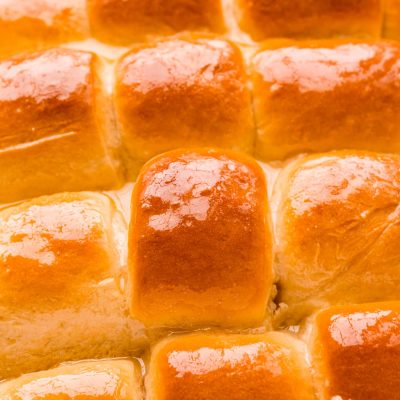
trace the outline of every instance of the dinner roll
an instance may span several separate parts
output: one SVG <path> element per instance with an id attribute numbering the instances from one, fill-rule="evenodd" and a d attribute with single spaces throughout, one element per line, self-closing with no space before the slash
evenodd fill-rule
<path id="1" fill-rule="evenodd" d="M 66 364 L 50 370 L 29 374 L 16 379 L 0 383 L 0 397 L 4 400 L 97 400 L 142 400 L 140 370 L 135 362 L 119 359 L 121 360 L 100 360 Z"/>
<path id="2" fill-rule="evenodd" d="M 186 328 L 212 325 L 230 327 L 259 325 L 263 321 L 272 284 L 271 249 L 271 233 L 269 228 L 267 191 L 264 173 L 255 161 L 245 155 L 214 150 L 199 149 L 195 150 L 179 150 L 166 153 L 150 161 L 143 169 L 136 183 L 132 199 L 132 215 L 129 236 L 129 267 L 132 294 L 131 305 L 133 316 L 151 327 L 167 327 Z"/>
<path id="3" fill-rule="evenodd" d="M 111 155 L 114 140 L 107 130 L 107 111 L 104 110 L 105 100 L 98 75 L 98 58 L 90 53 L 59 48 L 25 56 L 21 56 L 0 62 L 0 202 L 9 202 L 55 192 L 110 188 L 115 186 L 118 181 L 115 163 Z"/>
<path id="4" fill-rule="evenodd" d="M 283 159 L 302 152 L 316 152 L 350 148 L 366 150 L 400 152 L 400 47 L 397 43 L 383 42 L 341 42 L 335 41 L 305 42 L 281 41 L 269 42 L 253 59 L 253 75 L 255 106 L 258 132 L 256 148 L 257 156 L 266 160 Z"/>
<path id="5" fill-rule="evenodd" d="M 305 356 L 304 345 L 287 334 L 275 332 L 261 335 L 218 335 L 196 334 L 173 337 L 158 344 L 152 352 L 147 383 L 147 400 L 262 400 L 270 399 L 301 400 L 314 400 L 311 384 L 311 378 Z"/>
<path id="6" fill-rule="evenodd" d="M 109 43 L 123 45 L 127 45 L 133 42 L 143 41 L 147 37 L 153 35 L 167 35 L 188 30 L 222 32 L 226 29 L 222 11 L 221 0 L 87 0 L 90 25 L 92 33 L 96 38 Z"/>
<path id="7" fill-rule="evenodd" d="M 102 195 L 91 193 L 67 193 L 39 198 L 0 210 L 0 379 L 19 375 L 23 373 L 48 368 L 62 361 L 101 357 L 129 355 L 145 342 L 141 325 L 130 320 L 121 280 L 125 275 L 117 238 L 126 234 L 126 229 L 120 216 L 109 199 Z"/>
<path id="8" fill-rule="evenodd" d="M 400 0 L 386 0 L 385 15 L 385 20 L 383 33 L 384 37 L 399 40 L 400 38 Z"/>
<path id="9" fill-rule="evenodd" d="M 85 7 L 85 0 L 0 0 L 0 57 L 6 57 L 20 52 L 45 49 L 62 43 L 84 39 L 88 34 L 88 26 Z"/>
<path id="10" fill-rule="evenodd" d="M 398 367 L 400 360 L 400 303 L 378 303 L 376 304 L 354 305 L 337 307 L 320 312 L 316 318 L 313 333 L 313 361 L 319 386 L 320 400 L 363 400 L 367 399 L 380 400 L 400 400 L 400 371 Z"/>
<path id="11" fill-rule="evenodd" d="M 312 37 L 316 38 L 345 37 L 376 37 L 380 35 L 383 11 L 383 5 L 380 0 L 319 0 L 313 1 L 305 0 L 235 0 L 238 6 L 237 11 L 242 29 L 251 35 L 253 39 L 258 40 L 274 37 Z"/>
<path id="12" fill-rule="evenodd" d="M 116 107 L 125 147 L 127 152 L 126 156 L 131 178 L 137 175 L 139 167 L 150 158 L 165 151 L 185 146 L 213 146 L 251 152 L 253 146 L 254 132 L 250 93 L 247 86 L 245 69 L 241 53 L 235 45 L 225 40 L 189 36 L 185 38 L 168 40 L 137 48 L 126 55 L 120 60 L 116 74 Z"/>
<path id="13" fill-rule="evenodd" d="M 400 156 L 396 155 L 351 151 L 342 151 L 307 157 L 295 163 L 280 177 L 276 192 L 281 192 L 273 202 L 278 201 L 276 229 L 277 250 L 276 255 L 280 290 L 279 301 L 288 304 L 291 318 L 298 320 L 316 308 L 334 304 L 358 303 L 400 299 L 400 255 L 399 251 L 400 229 Z"/>

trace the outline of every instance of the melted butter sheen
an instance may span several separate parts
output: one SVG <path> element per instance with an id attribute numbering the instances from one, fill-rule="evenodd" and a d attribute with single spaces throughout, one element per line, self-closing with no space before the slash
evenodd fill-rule
<path id="1" fill-rule="evenodd" d="M 256 343 L 242 346 L 233 346 L 232 348 L 222 349 L 202 348 L 196 351 L 174 351 L 169 354 L 168 363 L 171 368 L 175 369 L 177 378 L 182 378 L 187 374 L 191 374 L 200 376 L 209 374 L 225 368 L 235 371 L 234 373 L 240 373 L 258 362 L 263 362 L 264 358 L 263 354 L 267 351 L 267 345 L 264 343 Z M 276 359 L 266 360 L 263 367 L 274 376 L 282 375 L 282 369 Z M 277 348 L 277 354 L 280 354 L 279 350 Z"/>
<path id="2" fill-rule="evenodd" d="M 357 151 L 342 151 L 306 157 L 292 166 L 283 187 L 283 193 L 277 214 L 277 257 L 280 263 L 281 275 L 281 300 L 297 311 L 289 311 L 300 319 L 303 312 L 308 313 L 323 307 L 314 300 L 322 301 L 324 305 L 346 303 L 359 304 L 378 300 L 387 301 L 398 299 L 399 271 L 400 259 L 398 249 L 400 206 L 400 159 L 398 155 L 373 153 Z"/>
<path id="3" fill-rule="evenodd" d="M 115 92 L 116 108 L 121 125 L 122 136 L 131 158 L 146 161 L 152 157 L 175 148 L 205 146 L 238 150 L 248 152 L 252 151 L 253 139 L 253 124 L 250 93 L 247 86 L 247 78 L 243 60 L 239 48 L 228 41 L 201 37 L 196 35 L 188 35 L 178 39 L 173 39 L 135 48 L 120 59 L 117 68 Z"/>
<path id="4" fill-rule="evenodd" d="M 40 206 L 32 206 L 25 212 L 13 215 L 6 221 L 2 223 L 0 230 L 0 259 L 10 268 L 13 259 L 18 258 L 27 261 L 35 261 L 41 266 L 51 266 L 59 255 L 57 248 L 64 242 L 73 241 L 82 242 L 91 238 L 95 238 L 99 234 L 98 229 L 103 217 L 96 211 L 85 210 L 85 203 L 77 202 Z"/>
<path id="5" fill-rule="evenodd" d="M 90 83 L 92 71 L 93 54 L 64 49 L 54 49 L 48 51 L 1 62 L 0 67 L 0 149 L 5 151 L 26 144 L 33 145 L 35 141 L 55 139 L 67 135 L 75 135 L 82 130 L 81 115 L 88 113 L 90 102 Z M 15 129 L 15 120 L 21 121 Z"/>
<path id="6" fill-rule="evenodd" d="M 102 212 L 106 210 L 103 203 L 97 200 L 72 198 L 67 201 L 63 200 L 63 194 L 55 197 L 53 201 L 41 200 L 43 204 L 23 204 L 1 211 L 0 217 L 0 304 L 4 301 L 10 304 L 16 302 L 24 304 L 23 299 L 32 304 L 46 296 L 63 297 L 66 291 L 79 286 L 88 279 L 94 283 L 109 277 L 110 259 L 105 228 L 106 223 Z"/>
<path id="7" fill-rule="evenodd" d="M 329 48 L 329 44 L 322 42 L 320 47 L 309 48 L 298 46 L 292 46 L 280 49 L 267 50 L 255 56 L 255 62 L 264 80 L 271 83 L 273 92 L 279 91 L 286 86 L 295 86 L 302 93 L 311 91 L 322 92 L 331 91 L 345 84 L 372 85 L 383 85 L 391 82 L 394 77 L 398 76 L 400 69 L 399 48 L 385 44 L 354 43 L 339 45 L 333 48 Z M 392 81 L 394 87 L 400 87 L 400 82 Z"/>
<path id="8" fill-rule="evenodd" d="M 225 336 L 197 334 L 189 335 L 185 337 L 176 337 L 159 345 L 153 354 L 154 359 L 150 368 L 150 372 L 155 379 L 155 398 L 159 400 L 208 400 L 212 399 L 225 400 L 231 399 L 236 400 L 251 399 L 255 400 L 278 399 L 294 400 L 295 399 L 310 400 L 314 398 L 312 393 L 309 374 L 299 344 L 289 336 L 279 333 L 272 333 L 263 335 L 229 335 Z"/>
<path id="9" fill-rule="evenodd" d="M 156 159 L 145 168 L 135 187 L 132 208 L 136 211 L 131 229 L 130 248 L 132 257 L 130 261 L 135 289 L 133 305 L 141 317 L 152 323 L 173 325 L 192 324 L 247 324 L 251 321 L 260 321 L 265 312 L 266 300 L 271 278 L 270 261 L 270 235 L 265 214 L 267 203 L 267 190 L 263 171 L 256 163 L 244 156 L 236 154 L 230 158 L 225 152 L 202 150 L 198 152 L 186 151 L 170 152 Z"/>
<path id="10" fill-rule="evenodd" d="M 373 150 L 379 152 L 398 152 L 400 148 L 400 136 L 397 127 L 399 123 L 400 94 L 400 47 L 394 42 L 377 41 L 365 42 L 346 42 L 335 40 L 331 41 L 297 42 L 283 40 L 267 43 L 263 50 L 254 57 L 254 71 L 253 75 L 256 118 L 258 125 L 258 133 L 256 147 L 256 154 L 266 160 L 278 159 L 283 160 L 300 153 L 313 153 L 343 149 Z"/>
<path id="11" fill-rule="evenodd" d="M 400 373 L 398 367 L 400 360 L 400 320 L 399 305 L 395 303 L 381 303 L 373 304 L 335 308 L 321 313 L 317 320 L 320 338 L 324 347 L 323 362 L 325 366 L 327 387 L 325 388 L 328 398 L 339 398 L 345 400 L 364 400 L 368 398 L 376 400 L 400 400 Z"/>
<path id="12" fill-rule="evenodd" d="M 154 47 L 142 49 L 139 53 L 134 53 L 126 57 L 123 62 L 123 68 L 126 70 L 121 83 L 129 87 L 134 87 L 136 91 L 145 94 L 161 86 L 166 90 L 169 86 L 171 91 L 180 86 L 189 86 L 195 83 L 199 85 L 212 82 L 217 73 L 225 72 L 229 74 L 231 65 L 225 65 L 232 55 L 232 48 L 228 46 L 225 42 L 217 40 L 204 40 L 197 43 L 178 40 L 168 42 L 163 42 Z"/>
<path id="13" fill-rule="evenodd" d="M 0 383 L 0 399 L 5 400 L 136 400 L 139 387 L 139 378 L 137 366 L 134 361 L 118 359 L 120 360 L 95 360 L 64 364 L 54 369 L 24 375 L 16 379 Z"/>
<path id="14" fill-rule="evenodd" d="M 336 315 L 331 318 L 331 323 L 329 331 L 332 338 L 340 347 L 381 345 L 388 347 L 400 345 L 400 332 L 396 332 L 400 327 L 400 321 L 397 320 L 398 314 L 388 310 L 382 310 L 375 312 L 362 312 L 345 315 Z"/>
<path id="15" fill-rule="evenodd" d="M 64 44 L 64 43 L 83 39 L 88 35 L 88 29 L 85 12 L 85 0 L 2 0 L 0 3 L 0 57 L 4 58 L 16 54 L 23 52 L 30 52 Z"/>
<path id="16" fill-rule="evenodd" d="M 15 394 L 15 400 L 88 400 L 92 399 L 103 400 L 113 400 L 117 398 L 119 386 L 119 377 L 113 373 L 103 372 L 86 372 L 78 374 L 60 375 L 55 377 L 38 379 L 22 386 Z"/>

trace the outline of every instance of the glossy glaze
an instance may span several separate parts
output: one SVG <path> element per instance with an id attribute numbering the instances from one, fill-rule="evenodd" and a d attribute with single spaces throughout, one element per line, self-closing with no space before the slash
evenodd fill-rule
<path id="1" fill-rule="evenodd" d="M 144 168 L 136 184 L 132 200 L 132 216 L 130 228 L 129 247 L 130 258 L 129 265 L 133 287 L 132 307 L 133 315 L 150 326 L 185 326 L 212 325 L 230 326 L 260 324 L 263 318 L 271 286 L 271 235 L 268 224 L 266 186 L 264 175 L 260 167 L 251 159 L 239 154 L 204 150 L 193 151 L 187 150 L 167 153 L 149 162 Z"/>
<path id="2" fill-rule="evenodd" d="M 281 400 L 289 400 L 293 399 L 310 400 L 314 399 L 311 388 L 311 381 L 302 346 L 288 335 L 277 333 L 262 335 L 245 335 L 219 336 L 199 334 L 173 338 L 159 344 L 154 350 L 150 365 L 150 375 L 153 386 L 149 390 L 149 400 L 208 400 L 212 399 L 227 400 L 264 400 L 268 399 Z"/>
<path id="3" fill-rule="evenodd" d="M 123 278 L 127 275 L 125 258 L 119 253 L 118 236 L 128 237 L 126 229 L 109 198 L 100 194 L 86 193 L 68 193 L 46 196 L 0 210 L 0 379 L 13 378 L 25 373 L 48 369 L 62 362 L 109 357 L 129 356 L 136 353 L 139 346 L 144 347 L 146 338 L 141 325 L 130 318 Z"/>
<path id="4" fill-rule="evenodd" d="M 74 364 L 67 364 L 61 367 L 47 371 L 26 375 L 18 379 L 0 384 L 0 395 L 5 397 L 8 400 L 138 400 L 139 379 L 138 374 L 133 363 L 129 361 L 121 360 L 110 361 L 82 362 Z"/>
<path id="5" fill-rule="evenodd" d="M 204 30 L 218 32 L 223 32 L 225 28 L 222 12 L 221 0 L 88 0 L 88 11 L 92 33 L 95 37 L 106 42 L 123 45 L 127 45 L 133 42 L 140 42 L 149 35 L 167 35 L 183 31 L 199 31 Z"/>
<path id="6" fill-rule="evenodd" d="M 318 347 L 320 351 L 317 356 L 320 363 L 318 366 L 325 375 L 323 379 L 326 384 L 324 388 L 324 399 L 331 399 L 337 396 L 344 400 L 364 400 L 368 398 L 376 400 L 400 400 L 400 374 L 398 367 L 400 360 L 400 303 L 382 303 L 380 304 L 356 305 L 335 308 L 322 312 L 318 315 L 316 324 Z"/>
<path id="7" fill-rule="evenodd" d="M 299 153 L 325 151 L 350 148 L 380 151 L 400 151 L 399 111 L 400 107 L 400 48 L 396 43 L 380 42 L 342 42 L 338 41 L 308 42 L 275 41 L 270 43 L 253 58 L 253 75 L 256 117 L 258 124 L 258 132 L 256 151 L 259 157 L 266 159 L 283 159 Z"/>
<path id="8" fill-rule="evenodd" d="M 254 138 L 250 93 L 246 85 L 246 75 L 241 53 L 235 45 L 219 39 L 202 39 L 195 36 L 186 39 L 166 41 L 134 50 L 122 58 L 117 69 L 115 102 L 125 144 L 127 148 L 131 171 L 135 172 L 135 163 L 142 163 L 152 157 L 165 151 L 181 147 L 198 146 L 213 146 L 238 150 L 251 151 Z"/>
<path id="9" fill-rule="evenodd" d="M 240 8 L 242 29 L 249 33 L 256 40 L 260 40 L 275 37 L 309 37 L 315 38 L 322 37 L 327 38 L 336 37 L 378 37 L 380 33 L 383 11 L 383 5 L 380 0 L 338 0 L 334 1 L 328 0 L 311 1 L 307 0 L 235 0 Z"/>
<path id="10" fill-rule="evenodd" d="M 70 302 L 76 294 L 72 295 L 83 285 L 95 284 L 113 275 L 112 269 L 116 256 L 116 251 L 109 242 L 107 235 L 107 215 L 110 205 L 106 199 L 100 196 L 74 195 L 60 195 L 37 199 L 33 202 L 3 210 L 0 214 L 0 305 L 37 308 L 37 303 L 46 309 L 45 299 L 51 298 L 50 307 L 54 306 L 54 301 Z M 75 300 L 82 299 L 79 295 Z"/>
<path id="11" fill-rule="evenodd" d="M 96 75 L 97 58 L 90 53 L 59 48 L 11 59 L 0 63 L 0 202 L 8 202 L 43 194 L 68 190 L 95 189 L 112 186 L 116 180 L 116 174 L 104 147 L 105 112 L 97 109 L 101 103 L 101 94 Z"/>
<path id="12" fill-rule="evenodd" d="M 51 47 L 59 44 L 65 42 L 83 39 L 88 34 L 88 30 L 85 13 L 85 0 L 20 0 L 16 1 L 10 0 L 2 0 L 0 3 L 0 58 L 25 51 L 32 51 Z"/>
<path id="13" fill-rule="evenodd" d="M 295 164 L 288 172 L 279 188 L 283 191 L 278 213 L 277 232 L 277 259 L 280 271 L 282 291 L 280 295 L 281 300 L 293 307 L 321 306 L 320 301 L 330 304 L 400 299 L 398 289 L 400 282 L 399 276 L 400 258 L 398 252 L 398 242 L 400 235 L 400 156 L 360 152 L 343 151 L 312 156 Z"/>

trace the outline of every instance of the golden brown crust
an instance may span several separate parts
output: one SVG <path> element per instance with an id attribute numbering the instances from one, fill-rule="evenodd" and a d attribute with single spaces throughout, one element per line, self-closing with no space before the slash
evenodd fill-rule
<path id="1" fill-rule="evenodd" d="M 327 41 L 305 42 L 280 41 L 268 43 L 253 59 L 253 74 L 255 105 L 258 133 L 256 147 L 256 154 L 266 160 L 283 159 L 302 152 L 316 152 L 350 148 L 380 151 L 400 152 L 400 95 L 398 77 L 400 70 L 400 48 L 398 44 L 389 42 L 357 42 Z"/>
<path id="2" fill-rule="evenodd" d="M 266 399 L 287 400 L 310 400 L 314 399 L 309 371 L 305 358 L 304 349 L 302 345 L 288 335 L 280 333 L 270 333 L 263 335 L 211 335 L 199 334 L 177 337 L 161 342 L 153 351 L 149 372 L 148 400 L 207 400 L 211 399 L 228 400 L 241 400 L 245 399 L 262 400 Z"/>
<path id="3" fill-rule="evenodd" d="M 202 325 L 243 326 L 260 324 L 264 317 L 272 283 L 271 258 L 271 234 L 268 221 L 268 206 L 264 173 L 254 160 L 243 155 L 204 149 L 200 150 L 182 150 L 166 153 L 149 162 L 142 171 L 135 186 L 132 202 L 132 217 L 129 236 L 129 266 L 132 282 L 132 311 L 134 316 L 149 326 L 189 327 Z"/>
<path id="4" fill-rule="evenodd" d="M 128 360 L 98 360 L 68 364 L 46 371 L 25 375 L 20 378 L 0 383 L 0 398 L 10 400 L 72 400 L 76 399 L 93 400 L 141 400 L 140 379 L 140 372 L 137 364 Z"/>
<path id="5" fill-rule="evenodd" d="M 127 235 L 125 227 L 110 200 L 103 195 L 88 193 L 69 194 L 65 193 L 40 198 L 3 209 L 0 214 L 0 379 L 17 376 L 23 373 L 45 369 L 64 361 L 113 356 L 126 356 L 137 350 L 138 345 L 143 345 L 144 338 L 141 326 L 129 318 L 125 294 L 118 282 L 126 273 L 120 264 L 120 255 L 116 239 L 117 235 Z"/>
<path id="6" fill-rule="evenodd" d="M 368 398 L 376 400 L 400 400 L 400 374 L 398 366 L 400 361 L 400 303 L 378 303 L 374 304 L 357 305 L 337 307 L 320 312 L 316 318 L 313 336 L 313 362 L 317 372 L 320 393 L 322 399 L 327 400 L 339 398 L 345 400 L 364 400 Z"/>
<path id="7" fill-rule="evenodd" d="M 399 40 L 400 38 L 400 0 L 386 0 L 385 5 L 385 18 L 384 23 L 383 36 L 387 38 Z"/>
<path id="8" fill-rule="evenodd" d="M 381 28 L 383 9 L 380 0 L 320 0 L 316 1 L 302 0 L 235 0 L 238 5 L 239 16 L 242 29 L 247 32 L 256 40 L 260 40 L 275 37 L 325 38 L 338 37 L 379 37 Z"/>
<path id="9" fill-rule="evenodd" d="M 118 256 L 113 240 L 108 230 L 111 223 L 109 213 L 110 204 L 107 198 L 92 194 L 59 194 L 40 198 L 5 209 L 0 212 L 0 302 L 2 307 L 39 309 L 54 308 L 56 301 L 63 304 L 67 301 L 79 302 L 88 293 L 79 293 L 83 286 L 94 285 L 113 275 L 110 271 L 117 268 Z M 52 299 L 47 304 L 46 299 Z"/>
<path id="10" fill-rule="evenodd" d="M 298 320 L 315 308 L 332 304 L 357 303 L 399 299 L 400 277 L 398 271 L 400 260 L 398 248 L 400 233 L 400 157 L 395 155 L 350 151 L 342 151 L 311 156 L 297 162 L 284 174 L 276 191 L 282 191 L 277 214 L 277 258 L 280 281 L 280 301 L 289 304 L 290 316 Z"/>
<path id="11" fill-rule="evenodd" d="M 11 59 L 0 63 L 0 202 L 14 201 L 38 195 L 71 190 L 84 190 L 110 188 L 118 183 L 115 166 L 107 149 L 104 110 L 100 110 L 102 91 L 97 74 L 97 58 L 91 53 L 59 48 Z"/>
<path id="12" fill-rule="evenodd" d="M 85 0 L 2 0 L 0 4 L 0 58 L 26 51 L 40 50 L 47 48 L 66 42 L 80 40 L 84 38 L 88 35 L 88 29 L 85 11 Z"/>
<path id="13" fill-rule="evenodd" d="M 221 0 L 87 0 L 89 17 L 92 33 L 97 38 L 108 43 L 124 45 L 142 41 L 152 35 L 168 35 L 183 31 L 208 31 L 222 33 L 225 29 L 225 24 L 222 12 Z"/>
<path id="14" fill-rule="evenodd" d="M 231 43 L 220 39 L 208 39 L 195 36 L 187 36 L 183 38 L 164 41 L 138 48 L 129 53 L 121 59 L 116 71 L 116 107 L 124 141 L 128 154 L 128 167 L 133 176 L 137 171 L 137 166 L 154 156 L 168 150 L 181 147 L 213 146 L 251 152 L 254 138 L 254 131 L 250 97 L 243 60 L 239 49 Z"/>

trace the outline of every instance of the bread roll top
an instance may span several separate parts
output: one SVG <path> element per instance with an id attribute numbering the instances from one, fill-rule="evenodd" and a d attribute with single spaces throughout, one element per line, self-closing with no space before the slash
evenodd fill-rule
<path id="1" fill-rule="evenodd" d="M 0 210 L 0 351 L 0 379 L 17 376 L 23 373 L 36 371 L 54 366 L 61 362 L 92 358 L 131 356 L 146 340 L 142 325 L 129 318 L 127 296 L 120 282 L 126 275 L 123 253 L 118 238 L 127 236 L 126 227 L 114 204 L 105 196 L 93 193 L 63 193 L 39 198 Z"/>
<path id="2" fill-rule="evenodd" d="M 86 12 L 86 0 L 2 0 L 0 4 L 0 59 L 17 53 L 41 50 L 67 42 L 85 39 L 89 34 Z"/>
<path id="3" fill-rule="evenodd" d="M 281 189 L 277 218 L 277 259 L 281 291 L 279 300 L 293 308 L 293 314 L 300 318 L 313 309 L 330 305 L 399 299 L 398 287 L 400 283 L 398 271 L 400 260 L 398 249 L 400 208 L 400 157 L 396 155 L 349 151 L 343 151 L 310 156 L 298 161 L 283 174 L 276 189 L 277 194 Z"/>
<path id="4" fill-rule="evenodd" d="M 255 107 L 258 133 L 256 147 L 257 156 L 266 160 L 281 160 L 303 152 L 318 152 L 342 149 L 358 149 L 388 152 L 396 152 L 400 150 L 399 112 L 400 108 L 400 46 L 394 42 L 377 41 L 369 42 L 347 41 L 311 41 L 297 42 L 280 40 L 268 42 L 253 60 L 253 75 Z"/>
<path id="5" fill-rule="evenodd" d="M 211 146 L 251 152 L 254 139 L 254 131 L 250 92 L 248 88 L 247 76 L 241 52 L 237 46 L 226 40 L 196 35 L 187 35 L 174 39 L 161 41 L 136 47 L 120 59 L 116 71 L 115 104 L 126 152 L 129 175 L 135 177 L 140 165 L 152 157 L 166 151 L 181 147 Z"/>
<path id="6" fill-rule="evenodd" d="M 92 53 L 59 48 L 9 59 L 0 63 L 0 202 L 9 202 L 55 192 L 112 188 L 118 184 L 117 164 L 113 159 L 110 134 L 107 130 L 107 112 L 103 110 L 104 96 L 102 84 L 98 75 L 100 66 L 98 58 Z"/>
<path id="7" fill-rule="evenodd" d="M 196 334 L 174 337 L 161 342 L 154 348 L 151 359 L 147 384 L 148 400 L 208 400 L 212 399 L 229 400 L 299 399 L 306 400 L 314 399 L 311 383 L 311 378 L 302 343 L 288 335 L 274 332 L 261 335 L 218 335 Z"/>
<path id="8" fill-rule="evenodd" d="M 189 150 L 179 150 L 162 155 L 149 162 L 142 171 L 135 186 L 132 202 L 132 215 L 129 237 L 129 265 L 132 287 L 132 314 L 150 327 L 166 326 L 180 328 L 199 326 L 248 326 L 261 323 L 265 315 L 268 298 L 272 287 L 271 242 L 265 177 L 262 170 L 255 161 L 245 155 L 214 150 L 200 149 L 195 151 Z"/>
<path id="9" fill-rule="evenodd" d="M 25 375 L 17 379 L 0 383 L 0 395 L 2 399 L 13 400 L 72 400 L 76 399 L 93 400 L 142 400 L 142 395 L 140 385 L 140 370 L 137 364 L 130 360 L 106 360 L 88 361 L 66 364 L 54 369 Z"/>
<path id="10" fill-rule="evenodd" d="M 313 362 L 319 387 L 320 398 L 324 400 L 335 398 L 362 400 L 369 398 L 376 400 L 391 399 L 395 400 L 400 399 L 400 386 L 399 382 L 400 374 L 398 368 L 400 357 L 400 303 L 378 303 L 374 304 L 355 305 L 336 307 L 322 311 L 317 315 L 314 326 L 312 348 Z"/>
<path id="11" fill-rule="evenodd" d="M 226 29 L 222 10 L 222 0 L 104 0 L 87 0 L 90 25 L 93 36 L 108 43 L 124 45 L 142 41 L 151 36 L 158 35 L 168 35 L 184 31 L 201 31 L 222 32 Z"/>

